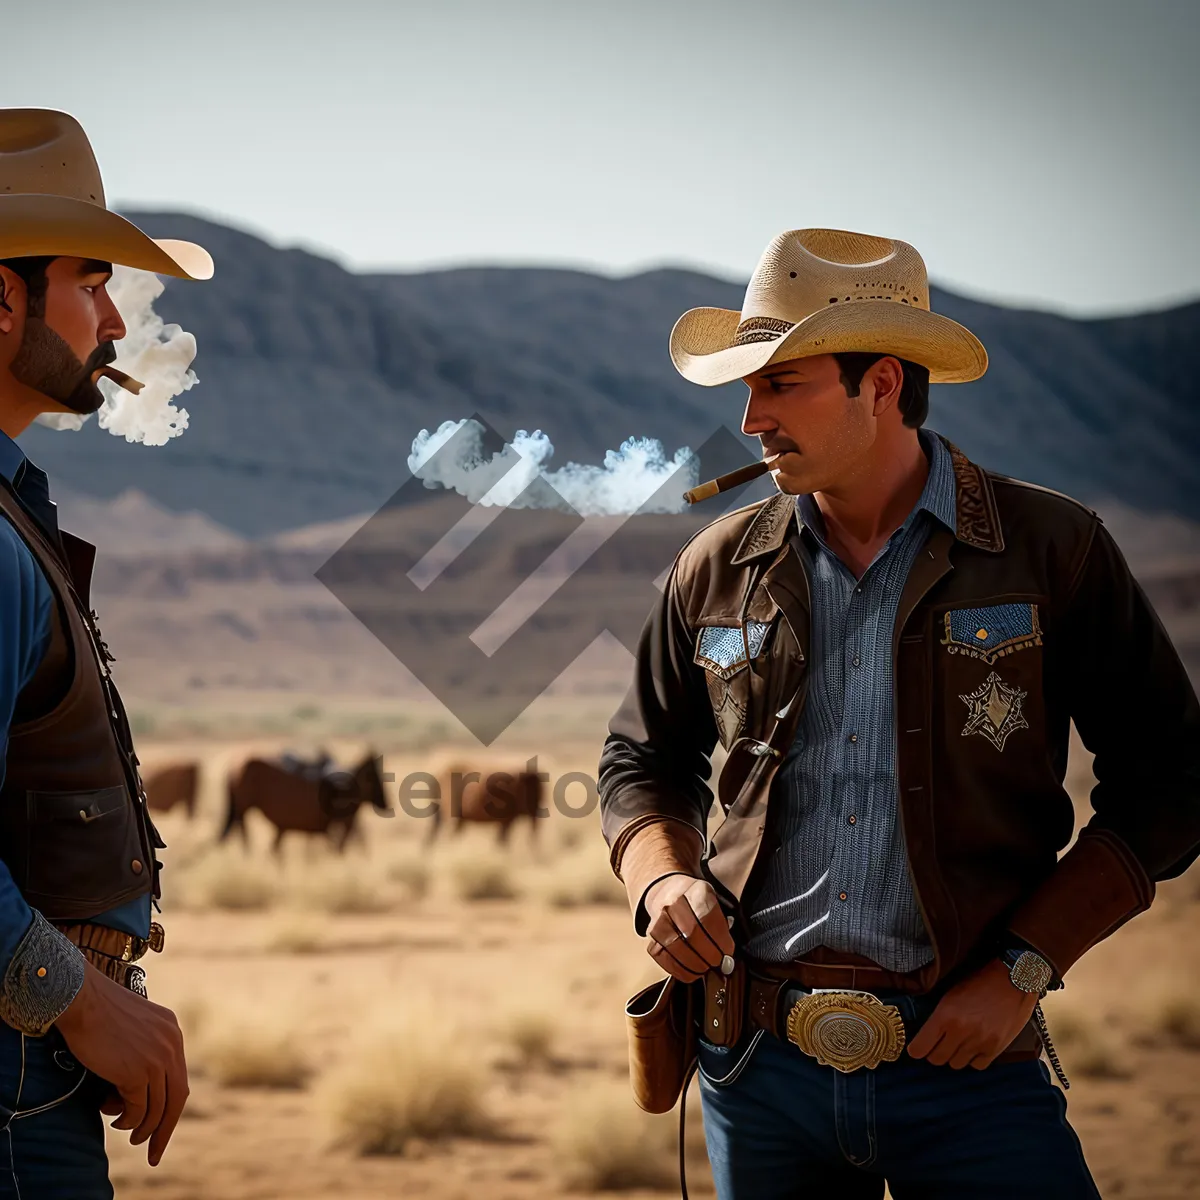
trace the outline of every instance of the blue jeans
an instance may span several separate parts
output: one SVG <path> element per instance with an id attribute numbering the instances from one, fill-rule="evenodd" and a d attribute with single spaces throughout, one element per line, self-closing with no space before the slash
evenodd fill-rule
<path id="1" fill-rule="evenodd" d="M 881 1200 L 885 1179 L 895 1200 L 1094 1200 L 1100 1200 L 1075 1133 L 1067 1121 L 1065 1099 L 1040 1059 L 997 1064 L 983 1070 L 935 1066 L 902 1053 L 898 1061 L 845 1074 L 820 1064 L 788 1042 L 749 1028 L 738 1047 L 719 1048 L 700 1040 L 700 1082 L 707 1147 L 719 1200 Z M 910 1040 L 919 1025 L 916 1005 L 909 997 L 880 997 L 900 1007 Z"/>
<path id="2" fill-rule="evenodd" d="M 111 1087 L 81 1067 L 72 1056 L 55 1028 L 39 1039 L 26 1037 L 0 1021 L 0 1200 L 112 1200 L 113 1190 L 109 1182 L 103 1123 L 99 1107 Z"/>

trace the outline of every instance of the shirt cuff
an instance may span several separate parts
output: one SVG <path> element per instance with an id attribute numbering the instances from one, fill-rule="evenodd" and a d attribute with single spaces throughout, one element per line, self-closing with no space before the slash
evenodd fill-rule
<path id="1" fill-rule="evenodd" d="M 0 985 L 0 1019 L 28 1036 L 40 1037 L 45 1034 L 73 1001 L 84 983 L 86 972 L 85 960 L 77 948 L 40 913 L 35 910 L 30 925 L 14 953 Z"/>

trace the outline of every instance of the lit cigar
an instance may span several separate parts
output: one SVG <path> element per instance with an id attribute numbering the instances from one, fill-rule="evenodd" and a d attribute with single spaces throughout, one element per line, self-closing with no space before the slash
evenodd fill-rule
<path id="1" fill-rule="evenodd" d="M 727 491 L 767 473 L 771 468 L 771 464 L 765 461 L 758 461 L 723 475 L 684 492 L 684 499 L 690 504 L 707 499 L 719 493 Z"/>
<path id="2" fill-rule="evenodd" d="M 104 366 L 94 373 L 98 376 L 105 376 L 124 389 L 135 395 L 139 394 L 145 385 L 141 382 L 112 366 Z"/>

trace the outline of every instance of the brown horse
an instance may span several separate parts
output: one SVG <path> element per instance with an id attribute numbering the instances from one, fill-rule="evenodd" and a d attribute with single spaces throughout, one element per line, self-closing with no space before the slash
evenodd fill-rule
<path id="1" fill-rule="evenodd" d="M 544 807 L 544 782 L 538 773 L 520 769 L 512 771 L 472 771 L 460 765 L 455 765 L 445 772 L 439 782 L 439 798 L 433 808 L 433 824 L 428 836 L 431 841 L 437 836 L 444 816 L 449 816 L 456 834 L 460 832 L 465 822 L 498 824 L 498 843 L 507 843 L 512 827 L 520 818 L 527 817 L 531 823 L 532 834 L 536 836 L 538 815 L 546 815 Z"/>
<path id="2" fill-rule="evenodd" d="M 272 851 L 279 855 L 285 833 L 293 831 L 329 837 L 340 854 L 355 829 L 359 806 L 368 802 L 379 813 L 390 813 L 385 796 L 378 757 L 370 753 L 353 771 L 336 770 L 327 759 L 308 764 L 292 760 L 250 759 L 229 778 L 227 820 L 218 840 L 226 839 L 235 827 L 240 830 L 244 846 L 248 844 L 244 819 L 249 809 L 258 808 L 277 829 Z"/>
<path id="3" fill-rule="evenodd" d="M 194 762 L 171 764 L 154 772 L 145 782 L 147 804 L 150 809 L 157 812 L 168 812 L 179 803 L 185 808 L 189 820 L 194 818 L 198 791 L 199 765 Z"/>

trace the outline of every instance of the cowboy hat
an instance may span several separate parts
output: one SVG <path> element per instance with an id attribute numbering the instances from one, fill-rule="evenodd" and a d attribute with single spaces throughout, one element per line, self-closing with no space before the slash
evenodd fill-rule
<path id="1" fill-rule="evenodd" d="M 780 234 L 766 249 L 749 282 L 742 311 L 698 307 L 687 312 L 676 323 L 670 336 L 670 356 L 679 373 L 696 384 L 716 386 L 742 378 L 774 362 L 817 355 L 857 351 L 889 354 L 928 367 L 931 382 L 954 383 L 978 379 L 987 369 L 987 354 L 981 342 L 962 325 L 931 311 L 925 264 L 915 249 L 903 241 L 832 229 L 801 229 Z"/>
<path id="2" fill-rule="evenodd" d="M 202 247 L 185 241 L 151 239 L 128 220 L 107 209 L 99 169 L 86 135 L 76 119 L 63 112 L 40 109 L 0 109 L 0 259 L 45 255 L 90 258 L 188 279 L 203 280 L 213 277 L 213 260 Z"/>

